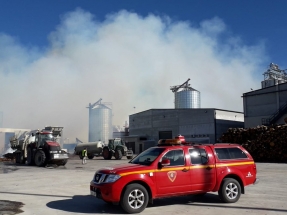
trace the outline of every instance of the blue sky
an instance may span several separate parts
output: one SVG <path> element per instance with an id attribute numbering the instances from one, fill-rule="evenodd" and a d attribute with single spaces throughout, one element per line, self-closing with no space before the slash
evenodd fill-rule
<path id="1" fill-rule="evenodd" d="M 175 20 L 188 21 L 196 25 L 203 20 L 212 18 L 216 16 L 222 19 L 227 25 L 230 32 L 238 36 L 247 44 L 253 44 L 261 40 L 265 42 L 267 53 L 271 61 L 283 66 L 287 68 L 287 48 L 286 44 L 287 32 L 287 2 L 283 0 L 267 1 L 269 0 L 221 0 L 217 1 L 195 0 L 183 0 L 179 1 L 171 0 L 160 1 L 148 0 L 143 1 L 129 0 L 99 0 L 95 1 L 91 0 L 85 0 L 81 1 L 75 0 L 12 0 L 14 1 L 0 0 L 0 12 L 1 16 L 0 23 L 0 32 L 2 32 L 18 38 L 20 42 L 27 45 L 46 46 L 48 42 L 47 36 L 60 22 L 60 16 L 79 7 L 94 14 L 97 19 L 104 20 L 106 15 L 110 13 L 125 9 L 145 16 L 152 13 L 162 16 L 167 15 Z"/>
<path id="2" fill-rule="evenodd" d="M 173 1 L 169 0 L 163 1 L 146 0 L 142 1 L 128 0 L 124 1 L 60 0 L 20 0 L 8 1 L 0 0 L 0 109 L 3 113 L 3 126 L 15 128 L 39 128 L 46 124 L 65 126 L 65 135 L 71 140 L 76 137 L 87 141 L 88 119 L 87 105 L 102 98 L 104 102 L 113 102 L 113 123 L 122 127 L 130 114 L 153 108 L 174 108 L 174 98 L 169 86 L 181 84 L 189 78 L 191 86 L 201 92 L 201 108 L 217 108 L 235 111 L 243 111 L 242 94 L 254 89 L 260 89 L 263 73 L 271 62 L 278 64 L 281 69 L 287 69 L 287 48 L 286 44 L 287 32 L 287 1 L 254 1 L 250 0 L 232 1 L 223 0 L 219 1 Z M 27 120 L 28 115 L 32 120 Z"/>

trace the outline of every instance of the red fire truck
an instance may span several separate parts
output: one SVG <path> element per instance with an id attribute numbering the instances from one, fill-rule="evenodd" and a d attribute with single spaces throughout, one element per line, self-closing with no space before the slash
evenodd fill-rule
<path id="1" fill-rule="evenodd" d="M 159 140 L 157 147 L 153 147 L 146 150 L 131 160 L 129 163 L 100 169 L 96 172 L 90 184 L 90 191 L 91 195 L 98 197 L 109 203 L 118 204 L 128 213 L 138 213 L 144 210 L 148 203 L 152 203 L 154 199 L 161 198 L 197 194 L 203 195 L 208 192 L 218 192 L 220 199 L 224 202 L 229 203 L 233 203 L 238 201 L 241 195 L 245 193 L 245 186 L 258 183 L 256 165 L 252 157 L 244 148 L 237 144 L 190 144 L 185 142 L 184 137 L 178 137 L 174 139 Z"/>

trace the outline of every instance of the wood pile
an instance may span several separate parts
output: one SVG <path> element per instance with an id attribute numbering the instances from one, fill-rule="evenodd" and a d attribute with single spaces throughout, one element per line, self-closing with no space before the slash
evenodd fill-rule
<path id="1" fill-rule="evenodd" d="M 0 162 L 9 161 L 11 161 L 11 159 L 7 158 L 0 158 Z"/>
<path id="2" fill-rule="evenodd" d="M 261 125 L 263 126 L 259 126 L 252 128 L 245 128 L 247 129 L 239 128 L 229 128 L 227 132 L 222 135 L 220 139 L 222 143 L 237 143 L 241 145 L 251 154 L 255 161 L 262 162 L 270 162 L 287 163 L 287 125 L 279 125 L 265 126 Z"/>

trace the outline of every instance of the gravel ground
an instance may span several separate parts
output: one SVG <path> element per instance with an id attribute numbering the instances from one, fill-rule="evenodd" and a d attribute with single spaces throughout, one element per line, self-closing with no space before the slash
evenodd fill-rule
<path id="1" fill-rule="evenodd" d="M 65 167 L 52 167 L 42 168 L 24 165 L 17 165 L 10 161 L 0 162 L 0 215 L 15 214 L 55 215 L 74 214 L 126 214 L 119 206 L 111 206 L 89 194 L 89 184 L 96 170 L 105 166 L 111 166 L 115 164 L 128 162 L 128 159 L 106 161 L 101 158 L 90 159 L 86 165 L 81 165 L 81 160 L 77 157 L 71 157 Z M 287 164 L 279 164 L 257 163 L 258 175 L 260 179 L 259 184 L 246 187 L 246 194 L 242 195 L 239 201 L 233 204 L 225 204 L 220 202 L 216 193 L 210 193 L 203 197 L 199 198 L 192 196 L 181 197 L 155 200 L 153 205 L 147 207 L 141 214 L 157 214 L 161 213 L 166 215 L 173 214 L 214 214 L 212 215 L 226 214 L 230 215 L 243 213 L 254 214 L 287 214 Z"/>

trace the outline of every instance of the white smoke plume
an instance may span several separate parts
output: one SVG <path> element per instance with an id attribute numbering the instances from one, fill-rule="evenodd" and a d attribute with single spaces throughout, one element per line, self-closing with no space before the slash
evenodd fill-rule
<path id="1" fill-rule="evenodd" d="M 94 15 L 80 9 L 76 9 L 62 17 L 58 26 L 48 35 L 50 43 L 48 47 L 42 49 L 21 44 L 18 40 L 8 35 L 0 34 L 0 109 L 4 114 L 3 127 L 40 129 L 47 125 L 64 126 L 64 134 L 72 143 L 75 137 L 87 141 L 88 137 L 88 112 L 87 105 L 96 101 L 101 98 L 103 102 L 113 102 L 113 124 L 123 126 L 129 115 L 138 112 L 153 108 L 174 108 L 174 94 L 169 90 L 170 86 L 182 84 L 189 78 L 191 86 L 201 92 L 201 108 L 218 108 L 237 111 L 243 111 L 242 94 L 260 86 L 262 67 L 267 64 L 264 44 L 259 42 L 251 46 L 247 45 L 238 37 L 231 34 L 223 21 L 218 17 L 208 20 L 204 20 L 198 25 L 183 21 L 174 22 L 170 17 L 161 17 L 151 14 L 145 17 L 126 11 L 120 11 L 116 13 L 107 15 L 106 20 L 102 22 L 95 19 Z"/>

